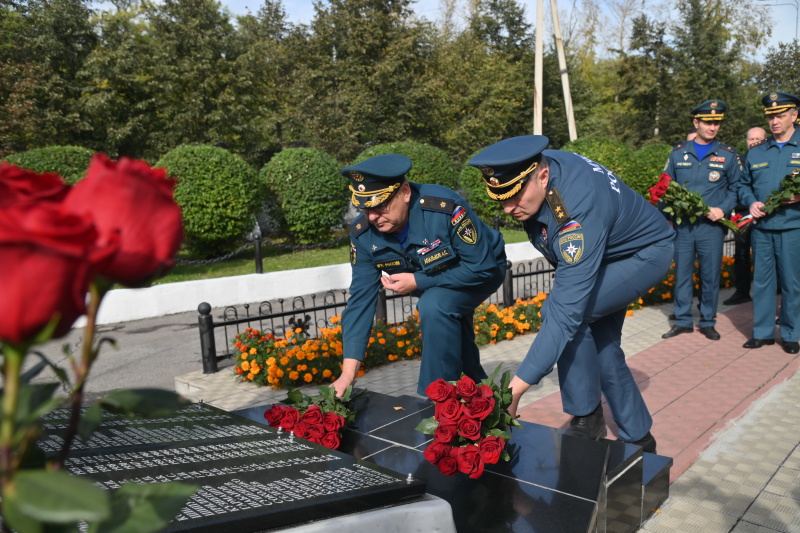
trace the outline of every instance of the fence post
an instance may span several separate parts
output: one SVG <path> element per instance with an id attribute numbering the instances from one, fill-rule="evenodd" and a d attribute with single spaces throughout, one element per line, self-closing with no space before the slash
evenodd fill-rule
<path id="1" fill-rule="evenodd" d="M 204 374 L 216 373 L 218 369 L 217 365 L 213 318 L 211 315 L 211 308 L 210 304 L 206 302 L 202 302 L 198 307 L 199 316 L 198 318 L 200 335 L 201 353 Z"/>
<path id="2" fill-rule="evenodd" d="M 254 224 L 254 228 L 248 236 L 254 243 L 255 253 L 255 265 L 256 273 L 260 274 L 263 273 L 263 262 L 261 244 L 261 239 L 262 235 L 260 227 L 257 220 L 256 220 Z"/>
<path id="3" fill-rule="evenodd" d="M 512 262 L 507 260 L 506 263 L 506 271 L 502 286 L 503 288 L 503 299 L 505 307 L 510 307 L 514 305 L 513 282 Z"/>
<path id="4" fill-rule="evenodd" d="M 376 310 L 375 317 L 378 320 L 387 320 L 387 305 L 386 290 L 382 286 L 379 290 Z"/>

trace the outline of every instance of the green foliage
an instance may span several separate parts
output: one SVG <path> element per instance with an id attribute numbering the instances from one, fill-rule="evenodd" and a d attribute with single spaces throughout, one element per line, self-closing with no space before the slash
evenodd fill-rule
<path id="1" fill-rule="evenodd" d="M 89 149 L 77 146 L 50 146 L 42 148 L 34 149 L 9 155 L 5 160 L 9 163 L 40 173 L 59 173 L 67 183 L 74 184 L 84 176 L 94 153 Z"/>
<path id="2" fill-rule="evenodd" d="M 405 155 L 411 159 L 413 164 L 412 168 L 406 176 L 408 180 L 416 183 L 437 184 L 456 190 L 459 184 L 459 177 L 457 165 L 451 160 L 446 151 L 430 145 L 413 142 L 395 142 L 377 145 L 366 149 L 357 156 L 354 163 L 360 162 L 374 156 L 393 153 Z"/>
<path id="3" fill-rule="evenodd" d="M 644 146 L 640 149 L 633 152 L 634 165 L 629 174 L 622 177 L 623 181 L 634 190 L 646 198 L 648 197 L 647 189 L 657 181 L 663 170 L 668 157 L 672 149 L 670 145 L 663 143 L 653 143 Z"/>
<path id="4" fill-rule="evenodd" d="M 278 205 L 280 212 L 276 218 L 297 242 L 306 244 L 322 242 L 331 238 L 333 230 L 341 225 L 348 203 L 348 189 L 347 180 L 339 173 L 341 165 L 331 156 L 321 151 L 308 148 L 290 148 L 277 153 L 260 171 L 260 178 L 265 183 L 271 197 Z"/>
<path id="5" fill-rule="evenodd" d="M 253 228 L 255 215 L 261 207 L 264 196 L 264 189 L 258 178 L 257 172 L 242 159 L 221 148 L 209 146 L 186 146 L 174 149 L 161 158 L 155 166 L 166 168 L 169 175 L 177 179 L 175 191 L 175 200 L 181 206 L 187 243 L 191 251 L 201 256 L 211 256 L 235 248 L 240 240 Z"/>

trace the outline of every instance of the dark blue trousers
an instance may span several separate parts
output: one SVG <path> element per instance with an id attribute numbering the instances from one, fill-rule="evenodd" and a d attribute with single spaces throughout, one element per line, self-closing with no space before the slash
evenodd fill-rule
<path id="1" fill-rule="evenodd" d="M 716 326 L 715 316 L 717 311 L 722 260 L 723 244 L 726 228 L 720 224 L 701 220 L 693 224 L 681 224 L 676 227 L 675 248 L 674 254 L 675 268 L 674 305 L 675 325 L 689 327 L 694 326 L 691 308 L 694 284 L 693 277 L 695 262 L 699 263 L 699 270 L 701 291 L 700 296 L 700 314 L 699 327 Z"/>

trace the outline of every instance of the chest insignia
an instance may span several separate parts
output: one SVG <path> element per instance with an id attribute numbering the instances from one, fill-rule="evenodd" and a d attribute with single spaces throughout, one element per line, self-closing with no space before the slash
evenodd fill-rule
<path id="1" fill-rule="evenodd" d="M 755 169 L 769 166 L 769 162 L 762 162 L 764 163 L 753 164 L 751 168 Z"/>
<path id="2" fill-rule="evenodd" d="M 714 182 L 718 181 L 719 180 L 721 176 L 719 172 L 717 171 L 711 171 L 709 174 L 709 181 Z"/>
<path id="3" fill-rule="evenodd" d="M 372 245 L 372 249 L 373 251 L 377 250 L 377 246 L 376 245 Z"/>
<path id="4" fill-rule="evenodd" d="M 417 253 L 420 255 L 424 255 L 441 245 L 441 239 L 437 239 L 431 243 L 430 242 L 430 246 L 425 247 L 417 249 Z"/>
<path id="5" fill-rule="evenodd" d="M 725 157 L 723 156 L 711 156 L 710 159 L 711 162 L 722 163 L 726 162 L 725 161 Z"/>
<path id="6" fill-rule="evenodd" d="M 684 158 L 683 156 L 684 161 L 689 159 L 687 158 L 689 157 L 688 154 L 684 154 Z"/>
<path id="7" fill-rule="evenodd" d="M 677 162 L 676 165 L 678 167 L 690 167 L 692 166 L 692 162 Z"/>

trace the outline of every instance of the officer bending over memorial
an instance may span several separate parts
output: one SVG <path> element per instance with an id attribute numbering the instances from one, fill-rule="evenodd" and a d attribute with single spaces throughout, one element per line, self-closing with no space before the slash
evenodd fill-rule
<path id="1" fill-rule="evenodd" d="M 404 179 L 413 164 L 408 157 L 396 153 L 377 156 L 343 169 L 341 173 L 350 180 L 351 202 L 363 213 L 350 225 L 352 278 L 348 303 L 342 317 L 344 362 L 341 376 L 333 383 L 338 397 L 354 382 L 366 351 L 377 303 L 379 289 L 383 287 L 400 294 L 418 296 L 417 306 L 422 334 L 422 357 L 417 393 L 424 395 L 426 387 L 436 379 L 457 380 L 463 373 L 477 381 L 488 377 L 479 361 L 479 350 L 475 342 L 473 319 L 475 309 L 501 286 L 506 270 L 505 244 L 501 233 L 486 226 L 462 197 L 444 186 L 408 182 Z"/>
<path id="2" fill-rule="evenodd" d="M 490 146 L 472 158 L 469 164 L 480 169 L 490 197 L 501 202 L 504 210 L 521 222 L 532 243 L 556 269 L 553 287 L 542 308 L 542 325 L 527 354 L 511 382 L 513 395 L 512 414 L 516 413 L 521 395 L 532 385 L 536 384 L 557 365 L 564 412 L 574 416 L 566 433 L 593 439 L 607 435 L 600 394 L 605 396 L 622 440 L 642 446 L 645 451 L 655 452 L 656 442 L 650 431 L 652 419 L 626 361 L 621 346 L 621 334 L 627 306 L 644 294 L 665 276 L 672 260 L 674 233 L 663 216 L 640 195 L 628 187 L 614 174 L 596 162 L 570 152 L 545 149 L 549 141 L 545 136 L 534 135 L 506 139 Z"/>

